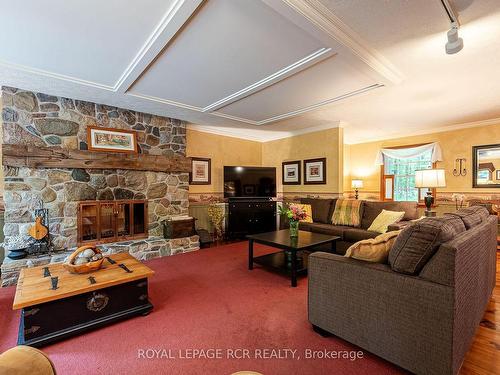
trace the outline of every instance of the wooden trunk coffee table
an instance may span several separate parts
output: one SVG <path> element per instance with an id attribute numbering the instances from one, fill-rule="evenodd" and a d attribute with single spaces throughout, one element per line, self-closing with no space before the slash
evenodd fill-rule
<path id="1" fill-rule="evenodd" d="M 330 251 L 335 253 L 336 249 L 336 242 L 341 237 L 299 230 L 299 236 L 291 239 L 289 229 L 246 236 L 249 240 L 248 257 L 248 266 L 249 270 L 253 270 L 253 263 L 256 263 L 289 274 L 291 279 L 291 287 L 297 287 L 297 274 L 307 273 L 307 251 L 311 251 L 319 245 L 330 244 Z M 281 251 L 257 257 L 253 257 L 253 250 L 254 242 L 266 245 L 280 249 Z M 301 264 L 299 264 L 297 254 L 299 252 L 303 255 Z M 289 252 L 291 258 L 289 263 L 285 252 Z"/>
<path id="2" fill-rule="evenodd" d="M 22 309 L 21 313 L 18 338 L 18 344 L 39 347 L 67 337 L 135 315 L 146 315 L 153 307 L 148 298 L 148 278 L 155 274 L 152 270 L 127 253 L 109 255 L 105 258 L 102 268 L 97 271 L 84 274 L 73 274 L 64 269 L 61 263 L 22 269 L 19 278 L 13 305 L 13 309 Z"/>

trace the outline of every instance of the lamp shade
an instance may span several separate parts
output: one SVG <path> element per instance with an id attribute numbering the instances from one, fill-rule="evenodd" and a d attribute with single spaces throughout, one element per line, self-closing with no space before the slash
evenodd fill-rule
<path id="1" fill-rule="evenodd" d="M 357 179 L 353 179 L 351 182 L 352 189 L 353 188 L 363 188 L 363 180 Z"/>
<path id="2" fill-rule="evenodd" d="M 445 177 L 445 169 L 427 169 L 425 170 L 419 170 L 415 171 L 415 187 L 420 188 L 433 188 L 444 187 L 446 186 Z"/>

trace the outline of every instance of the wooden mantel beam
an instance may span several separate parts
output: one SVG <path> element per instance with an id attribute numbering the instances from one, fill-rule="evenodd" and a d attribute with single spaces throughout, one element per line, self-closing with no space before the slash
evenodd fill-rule
<path id="1" fill-rule="evenodd" d="M 191 172 L 191 158 L 180 156 L 171 156 L 140 154 L 130 154 L 107 152 L 99 152 L 84 150 L 75 150 L 65 149 L 58 147 L 40 147 L 21 145 L 7 144 L 3 144 L 2 147 L 3 166 L 38 168 L 71 168 L 94 169 L 121 169 L 176 173 L 185 172 Z"/>

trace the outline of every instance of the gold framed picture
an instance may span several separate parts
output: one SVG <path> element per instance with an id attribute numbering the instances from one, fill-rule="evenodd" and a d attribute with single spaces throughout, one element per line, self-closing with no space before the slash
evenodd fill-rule
<path id="1" fill-rule="evenodd" d="M 138 149 L 136 132 L 118 129 L 89 126 L 87 129 L 87 133 L 88 149 L 92 151 L 112 152 L 123 153 L 137 153 Z"/>

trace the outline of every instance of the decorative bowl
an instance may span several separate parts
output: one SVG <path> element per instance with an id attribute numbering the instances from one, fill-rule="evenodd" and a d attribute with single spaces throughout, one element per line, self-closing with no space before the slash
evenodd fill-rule
<path id="1" fill-rule="evenodd" d="M 76 258 L 82 253 L 87 250 L 91 249 L 96 254 L 102 254 L 101 250 L 96 247 L 89 245 L 80 247 L 71 254 L 63 264 L 63 267 L 67 270 L 72 273 L 80 274 L 85 273 L 92 272 L 100 269 L 104 260 L 104 256 L 100 259 L 81 264 L 73 264 Z"/>

